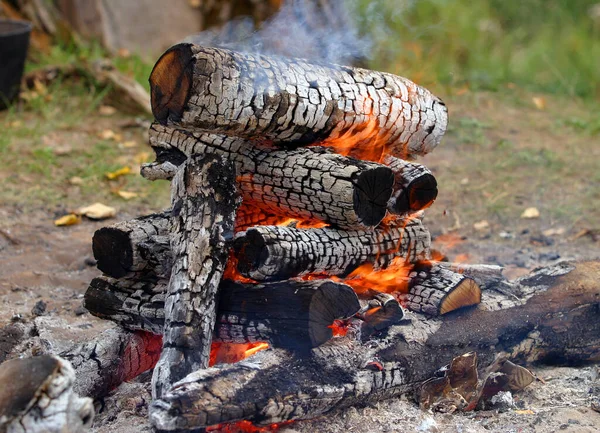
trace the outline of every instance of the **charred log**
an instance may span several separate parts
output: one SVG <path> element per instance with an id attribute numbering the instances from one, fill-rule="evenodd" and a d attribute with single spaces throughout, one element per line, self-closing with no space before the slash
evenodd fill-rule
<path id="1" fill-rule="evenodd" d="M 331 153 L 322 148 L 306 148 L 286 151 L 258 148 L 246 140 L 213 134 L 188 132 L 154 124 L 150 130 L 150 142 L 157 154 L 157 162 L 145 167 L 141 175 L 146 176 L 152 171 L 151 179 L 157 177 L 156 170 L 160 173 L 169 171 L 161 169 L 165 164 L 177 165 L 191 155 L 215 153 L 225 156 L 236 164 L 240 189 L 246 204 L 258 206 L 266 212 L 296 218 L 324 221 L 340 227 L 353 228 L 378 225 L 385 215 L 387 203 L 392 193 L 394 179 L 392 170 L 384 165 L 354 159 Z"/>
<path id="2" fill-rule="evenodd" d="M 339 275 L 345 276 L 362 264 L 372 263 L 376 269 L 384 268 L 397 256 L 405 257 L 408 261 L 412 262 L 429 257 L 430 236 L 419 219 L 408 222 L 395 222 L 393 226 L 388 226 L 368 231 L 340 230 L 331 228 L 309 229 L 297 229 L 292 227 L 270 226 L 261 226 L 250 228 L 236 237 L 234 248 L 238 263 L 238 270 L 242 275 L 259 281 L 280 280 L 310 274 Z"/>
<path id="3" fill-rule="evenodd" d="M 228 343 L 248 343 L 266 341 L 272 346 L 302 351 L 322 344 L 333 337 L 331 326 L 335 320 L 348 318 L 357 312 L 360 307 L 355 293 L 349 286 L 327 280 L 303 281 L 290 280 L 282 282 L 256 285 L 244 284 L 223 280 L 219 287 L 219 297 L 213 341 Z M 143 288 L 135 284 L 128 285 L 126 281 L 101 277 L 93 280 L 85 295 L 85 306 L 95 316 L 113 321 L 130 330 L 145 330 L 162 335 L 164 322 L 164 301 L 166 286 L 165 282 Z"/>
<path id="4" fill-rule="evenodd" d="M 152 108 L 156 119 L 163 124 L 169 124 L 188 129 L 203 130 L 251 139 L 267 139 L 277 143 L 305 145 L 321 140 L 336 138 L 349 131 L 360 128 L 374 120 L 378 130 L 378 139 L 385 142 L 386 153 L 402 157 L 408 154 L 426 154 L 437 146 L 447 127 L 447 111 L 443 102 L 423 88 L 404 78 L 390 74 L 337 65 L 310 64 L 302 60 L 239 53 L 223 49 L 209 48 L 188 44 L 178 44 L 167 50 L 155 65 L 150 77 Z"/>
<path id="5" fill-rule="evenodd" d="M 221 156 L 208 154 L 190 158 L 177 173 L 173 181 L 172 192 L 173 226 L 171 238 L 171 248 L 173 255 L 173 266 L 166 292 L 163 349 L 153 374 L 153 396 L 159 396 L 174 383 L 193 371 L 208 367 L 212 337 L 216 316 L 217 291 L 228 257 L 228 241 L 232 239 L 236 210 L 240 203 L 235 186 L 235 169 L 232 163 Z"/>
<path id="6" fill-rule="evenodd" d="M 311 358 L 305 359 L 279 349 L 265 351 L 237 364 L 220 366 L 190 374 L 151 406 L 150 418 L 153 425 L 163 430 L 189 429 L 242 419 L 264 424 L 315 417 L 335 409 L 379 400 L 414 391 L 417 386 L 434 375 L 435 371 L 466 352 L 476 352 L 482 367 L 491 364 L 499 353 L 506 355 L 512 362 L 523 363 L 539 361 L 564 362 L 586 362 L 600 359 L 600 290 L 598 284 L 600 265 L 595 261 L 575 265 L 563 264 L 540 270 L 512 285 L 513 289 L 521 294 L 521 300 L 509 299 L 492 291 L 483 293 L 490 296 L 482 306 L 430 320 L 416 318 L 410 326 L 393 326 L 387 337 L 376 345 L 360 345 L 348 338 L 335 338 L 330 343 L 313 349 Z"/>
<path id="7" fill-rule="evenodd" d="M 436 315 L 445 314 L 460 308 L 475 305 L 481 303 L 481 289 L 474 280 L 437 264 L 418 264 L 410 274 L 409 292 L 401 297 L 409 309 L 413 311 L 435 316 Z"/>
<path id="8" fill-rule="evenodd" d="M 395 177 L 395 182 L 394 191 L 388 205 L 388 210 L 393 213 L 398 214 L 402 214 L 414 212 L 424 209 L 432 205 L 438 194 L 437 183 L 436 179 L 428 168 L 420 164 L 410 162 L 397 158 L 388 155 L 383 162 L 394 171 Z"/>

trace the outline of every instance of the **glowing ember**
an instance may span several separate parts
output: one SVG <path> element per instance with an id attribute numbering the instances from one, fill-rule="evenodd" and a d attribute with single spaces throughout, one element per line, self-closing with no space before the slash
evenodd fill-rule
<path id="1" fill-rule="evenodd" d="M 230 343 L 212 342 L 209 365 L 212 366 L 216 364 L 227 363 L 233 363 L 238 362 L 251 356 L 260 351 L 267 349 L 269 346 L 266 342 L 246 343 Z"/>
<path id="2" fill-rule="evenodd" d="M 336 319 L 333 324 L 328 327 L 332 330 L 334 338 L 335 337 L 339 337 L 346 336 L 349 326 L 349 322 L 345 320 Z"/>
<path id="3" fill-rule="evenodd" d="M 244 420 L 238 422 L 226 424 L 221 424 L 214 426 L 209 427 L 205 430 L 208 432 L 223 433 L 264 433 L 273 432 L 277 431 L 280 427 L 291 424 L 294 421 L 289 421 L 281 423 L 277 423 L 262 427 L 257 426 L 249 421 Z"/>
<path id="4" fill-rule="evenodd" d="M 375 271 L 372 264 L 364 264 L 360 266 L 344 279 L 334 278 L 338 281 L 341 281 L 350 286 L 358 293 L 363 293 L 371 289 L 387 293 L 393 293 L 397 292 L 404 293 L 408 293 L 409 274 L 412 269 L 412 265 L 406 262 L 404 258 L 396 256 L 387 268 Z"/>
<path id="5" fill-rule="evenodd" d="M 305 220 L 300 220 L 292 218 L 287 219 L 276 224 L 276 225 L 281 226 L 288 226 L 292 225 L 300 229 L 317 228 L 321 228 L 329 226 L 327 223 L 319 221 Z"/>
<path id="6" fill-rule="evenodd" d="M 230 253 L 229 257 L 223 276 L 224 279 L 226 279 L 243 283 L 256 283 L 256 281 L 241 275 L 237 269 L 237 263 L 238 261 L 232 249 Z"/>

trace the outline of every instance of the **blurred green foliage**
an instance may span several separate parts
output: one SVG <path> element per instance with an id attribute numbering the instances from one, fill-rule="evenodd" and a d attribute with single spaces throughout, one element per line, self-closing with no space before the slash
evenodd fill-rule
<path id="1" fill-rule="evenodd" d="M 354 0 L 362 30 L 366 33 L 374 35 L 373 60 L 372 67 L 406 75 L 424 85 L 441 84 L 456 88 L 466 85 L 473 89 L 496 90 L 509 82 L 532 90 L 593 98 L 600 98 L 600 0 Z"/>

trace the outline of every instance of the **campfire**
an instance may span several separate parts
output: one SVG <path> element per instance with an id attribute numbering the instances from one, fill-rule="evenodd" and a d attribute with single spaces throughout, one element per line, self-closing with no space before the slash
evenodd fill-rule
<path id="1" fill-rule="evenodd" d="M 475 408 L 483 397 L 531 383 L 527 370 L 514 364 L 553 357 L 576 362 L 599 359 L 598 293 L 583 277 L 595 264 L 560 264 L 512 282 L 503 281 L 500 267 L 444 262 L 432 252 L 430 235 L 423 221 L 425 209 L 434 204 L 438 191 L 434 174 L 414 159 L 433 150 L 442 139 L 448 122 L 445 104 L 427 90 L 406 79 L 382 72 L 182 44 L 170 48 L 157 62 L 150 78 L 154 121 L 148 135 L 157 160 L 142 167 L 142 175 L 149 180 L 166 179 L 171 181 L 171 207 L 165 211 L 99 229 L 93 237 L 93 252 L 103 276 L 92 280 L 85 296 L 85 307 L 94 315 L 120 325 L 60 355 L 72 364 L 79 378 L 75 386 L 77 393 L 98 398 L 123 382 L 153 368 L 150 421 L 158 430 L 193 430 L 235 421 L 265 425 L 315 417 L 336 409 L 415 392 L 422 406 L 454 410 Z"/>

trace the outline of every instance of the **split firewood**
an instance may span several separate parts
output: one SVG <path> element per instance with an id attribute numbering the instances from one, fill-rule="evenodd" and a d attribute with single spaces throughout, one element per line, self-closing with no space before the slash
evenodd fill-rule
<path id="1" fill-rule="evenodd" d="M 410 280 L 408 293 L 400 295 L 405 304 L 410 310 L 434 316 L 447 313 L 463 307 L 475 305 L 481 303 L 481 289 L 474 280 L 437 264 L 423 263 L 416 265 L 409 275 Z"/>
<path id="2" fill-rule="evenodd" d="M 10 433 L 39 433 L 82 432 L 90 429 L 94 416 L 94 407 L 91 399 L 79 397 L 74 391 L 73 387 L 76 377 L 73 367 L 65 360 L 55 356 L 42 355 L 29 358 L 16 358 L 0 364 L 0 420 L 0 431 Z"/>
<path id="3" fill-rule="evenodd" d="M 378 225 L 386 214 L 386 207 L 394 186 L 394 177 L 391 169 L 381 164 L 358 160 L 331 153 L 322 148 L 304 148 L 286 151 L 258 148 L 245 140 L 221 135 L 188 132 L 154 124 L 150 130 L 150 143 L 157 154 L 157 162 L 142 167 L 142 175 L 151 179 L 157 178 L 160 174 L 170 172 L 171 168 L 184 162 L 187 156 L 211 153 L 220 154 L 235 162 L 238 174 L 237 180 L 245 202 L 250 205 L 255 205 L 270 213 L 284 215 L 288 217 L 325 221 L 339 227 L 352 228 Z"/>
<path id="4" fill-rule="evenodd" d="M 174 383 L 193 371 L 208 367 L 212 337 L 216 316 L 217 291 L 228 257 L 228 243 L 233 237 L 235 214 L 240 202 L 235 185 L 235 169 L 233 163 L 220 156 L 209 154 L 191 158 L 182 166 L 173 180 L 172 189 L 172 223 L 171 248 L 173 256 L 173 265 L 165 299 L 165 321 L 163 335 L 163 349 L 152 378 L 153 396 L 158 397 Z"/>
<path id="5" fill-rule="evenodd" d="M 166 430 L 188 429 L 244 419 L 255 423 L 266 424 L 316 417 L 335 409 L 357 404 L 362 405 L 414 391 L 419 384 L 433 376 L 437 370 L 466 352 L 476 352 L 481 367 L 492 364 L 500 352 L 513 363 L 529 363 L 537 361 L 576 363 L 597 360 L 600 356 L 600 323 L 597 319 L 599 294 L 600 265 L 598 262 L 564 263 L 539 270 L 513 284 L 521 294 L 521 299 L 507 298 L 493 290 L 483 294 L 490 297 L 480 307 L 429 320 L 417 316 L 409 326 L 401 324 L 390 328 L 387 337 L 376 344 L 359 344 L 348 337 L 336 338 L 312 350 L 312 355 L 308 360 L 281 349 L 266 350 L 236 364 L 219 366 L 190 374 L 150 406 L 150 420 L 155 427 Z"/>
<path id="6" fill-rule="evenodd" d="M 292 227 L 272 226 L 261 226 L 253 227 L 235 237 L 234 246 L 238 271 L 246 277 L 261 281 L 278 280 L 311 274 L 336 275 L 346 276 L 362 264 L 371 263 L 375 269 L 384 269 L 396 256 L 405 257 L 408 262 L 429 258 L 430 236 L 419 219 L 410 221 L 397 222 L 392 225 L 366 231 L 350 230 L 340 230 L 331 228 L 309 229 L 297 229 Z"/>
<path id="7" fill-rule="evenodd" d="M 92 340 L 75 346 L 59 354 L 61 358 L 65 359 L 71 363 L 76 372 L 75 392 L 80 395 L 94 398 L 103 397 L 122 383 L 133 379 L 139 375 L 153 368 L 159 357 L 163 338 L 147 332 L 132 332 L 116 328 L 111 328 L 101 333 Z"/>
<path id="8" fill-rule="evenodd" d="M 303 60 L 245 54 L 217 48 L 210 48 L 189 44 L 178 44 L 166 51 L 157 62 L 150 76 L 152 110 L 158 122 L 193 130 L 202 130 L 250 139 L 266 139 L 278 143 L 306 145 L 327 139 L 335 139 L 354 131 L 361 131 L 371 122 L 375 123 L 376 140 L 384 144 L 384 153 L 400 157 L 426 154 L 438 145 L 447 127 L 447 111 L 443 102 L 425 89 L 406 79 L 391 74 L 337 65 L 310 64 Z"/>
<path id="9" fill-rule="evenodd" d="M 357 296 L 349 286 L 329 280 L 318 280 L 310 281 L 290 280 L 282 282 L 254 285 L 223 280 L 219 287 L 219 296 L 213 340 L 225 343 L 242 343 L 267 342 L 273 347 L 282 347 L 301 351 L 324 343 L 333 336 L 331 325 L 338 319 L 346 319 L 355 314 L 360 307 Z M 155 286 L 146 285 L 145 290 L 134 284 L 128 285 L 128 280 L 116 280 L 105 277 L 93 279 L 85 295 L 85 307 L 95 316 L 113 321 L 130 330 L 145 330 L 162 335 L 164 323 L 164 303 L 166 282 L 160 282 Z"/>
<path id="10" fill-rule="evenodd" d="M 388 205 L 388 210 L 393 213 L 400 214 L 415 212 L 431 206 L 437 197 L 438 192 L 436 179 L 428 168 L 420 164 L 410 162 L 391 156 L 387 156 L 383 162 L 393 170 L 395 175 L 395 184 L 394 191 Z"/>

